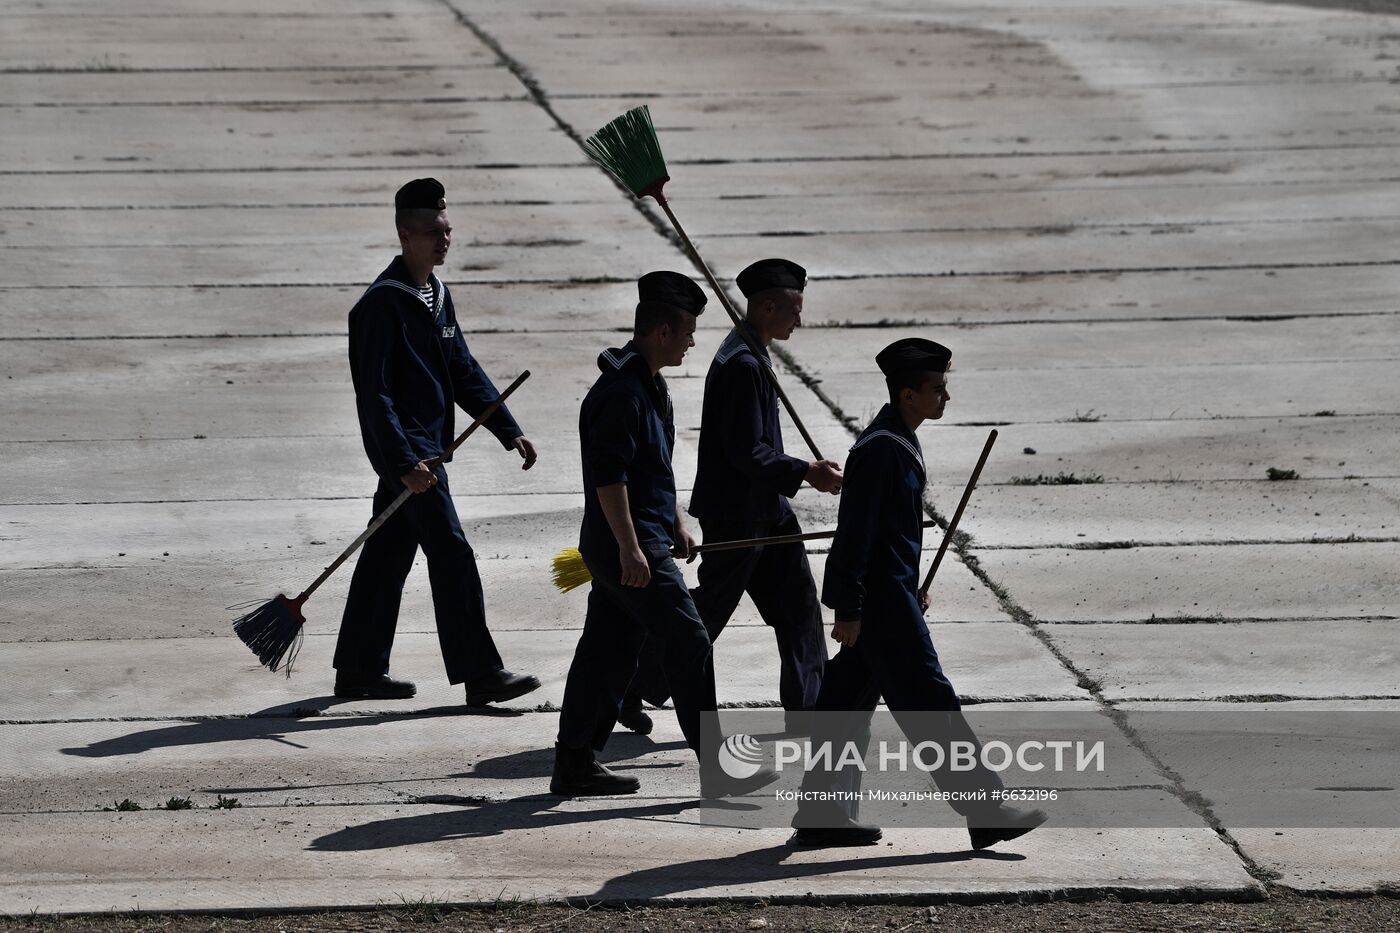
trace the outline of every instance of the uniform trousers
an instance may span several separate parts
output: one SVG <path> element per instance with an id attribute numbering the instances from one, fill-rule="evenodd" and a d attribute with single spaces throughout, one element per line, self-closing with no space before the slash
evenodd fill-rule
<path id="1" fill-rule="evenodd" d="M 960 698 L 943 671 L 923 618 L 912 617 L 906 604 L 889 613 L 881 613 L 877 605 L 868 605 L 856 643 L 842 648 L 826 666 L 810 739 L 815 749 L 825 742 L 833 743 L 833 761 L 838 761 L 845 742 L 868 745 L 873 712 L 881 696 L 911 745 L 932 741 L 947 750 L 952 742 L 970 742 L 978 751 L 975 768 L 963 771 L 951 770 L 948 759 L 930 775 L 940 790 L 951 792 L 988 791 L 988 800 L 951 800 L 950 805 L 964 816 L 996 808 L 990 792 L 1004 788 L 999 775 L 981 764 L 979 741 L 962 714 Z M 853 766 L 836 771 L 814 768 L 804 776 L 803 791 L 859 790 L 862 773 Z M 795 826 L 830 825 L 833 808 L 842 809 L 846 817 L 855 818 L 855 805 L 805 801 L 800 804 Z"/>
<path id="2" fill-rule="evenodd" d="M 644 641 L 656 645 L 666 680 L 671 686 L 677 718 L 688 745 L 699 754 L 701 746 L 701 717 L 714 715 L 716 703 L 710 639 L 702 624 L 681 571 L 669 554 L 650 558 L 651 582 L 644 588 L 622 586 L 617 572 L 585 561 L 593 577 L 584 626 L 568 674 L 560 717 L 558 743 L 568 748 L 602 750 L 616 722 L 627 687 L 635 673 Z"/>
<path id="3" fill-rule="evenodd" d="M 472 549 L 465 537 L 450 494 L 446 469 L 440 466 L 433 471 L 439 481 L 427 491 L 411 495 L 389 520 L 365 542 L 355 567 L 342 620 L 334 660 L 335 669 L 349 673 L 371 676 L 387 673 L 404 585 L 420 546 L 426 556 L 438 636 L 449 682 L 455 684 L 489 675 L 504 667 L 487 625 L 482 585 Z M 374 497 L 373 512 L 376 516 L 406 489 L 400 480 L 381 479 Z"/>
<path id="4" fill-rule="evenodd" d="M 742 596 L 747 593 L 776 638 L 780 663 L 779 697 L 785 711 L 810 710 L 816 703 L 827 658 L 822 613 L 805 547 L 800 543 L 782 545 L 715 551 L 702 554 L 697 574 L 698 584 L 691 592 L 696 609 L 712 642 L 717 639 L 734 613 Z M 712 542 L 801 533 L 797 518 L 789 511 L 779 519 L 758 524 L 746 519 L 700 519 L 703 541 Z M 647 644 L 631 691 L 655 706 L 666 702 L 669 694 L 657 646 Z"/>

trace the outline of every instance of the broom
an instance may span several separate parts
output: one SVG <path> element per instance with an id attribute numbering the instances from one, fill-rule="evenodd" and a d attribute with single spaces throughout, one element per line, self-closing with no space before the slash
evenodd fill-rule
<path id="1" fill-rule="evenodd" d="M 288 678 L 300 646 L 305 619 L 301 611 L 302 605 L 369 537 L 382 527 L 413 493 L 406 486 L 402 493 L 372 521 L 370 525 L 312 583 L 294 599 L 280 593 L 232 622 L 235 633 L 257 656 L 260 664 L 274 671 L 284 666 Z M 512 392 L 531 375 L 526 369 L 457 437 L 442 455 L 427 462 L 434 467 L 439 465 L 445 456 L 453 452 L 479 427 L 498 410 Z M 232 609 L 247 608 L 245 604 Z"/>
<path id="2" fill-rule="evenodd" d="M 691 550 L 694 555 L 716 551 L 787 544 L 834 537 L 835 529 L 767 537 L 732 540 L 698 545 Z M 592 576 L 577 548 L 566 548 L 553 557 L 553 582 L 563 592 L 567 592 L 591 581 Z M 922 528 L 936 527 L 936 522 L 929 520 L 921 524 Z"/>
<path id="3" fill-rule="evenodd" d="M 949 543 L 953 538 L 958 524 L 998 435 L 997 429 L 991 429 L 979 459 L 944 535 L 934 560 L 921 585 L 920 595 L 926 597 Z"/>
<path id="4" fill-rule="evenodd" d="M 648 108 L 644 105 L 630 110 L 607 124 L 585 140 L 582 146 L 592 160 L 611 174 L 637 198 L 652 197 L 663 210 L 696 266 L 700 269 L 751 352 L 761 360 L 762 355 L 733 305 L 677 219 L 662 191 L 664 184 L 670 180 Z M 815 458 L 820 461 L 824 458 L 771 369 L 762 367 L 789 415 Z"/>

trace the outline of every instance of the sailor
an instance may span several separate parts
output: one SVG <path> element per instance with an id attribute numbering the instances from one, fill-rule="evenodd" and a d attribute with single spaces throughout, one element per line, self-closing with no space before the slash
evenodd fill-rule
<path id="1" fill-rule="evenodd" d="M 942 669 L 924 618 L 929 599 L 919 590 L 925 465 L 916 430 L 924 421 L 941 419 L 950 396 L 947 387 L 951 350 L 923 338 L 905 338 L 882 349 L 875 360 L 886 379 L 890 400 L 861 434 L 849 452 L 836 535 L 826 564 L 822 600 L 836 614 L 831 637 L 843 647 L 827 664 L 813 719 L 812 745 L 830 742 L 839 750 L 847 742 L 868 743 L 872 713 L 881 697 L 912 744 L 929 741 L 946 748 L 954 741 L 981 746 L 962 714 L 959 696 Z M 1043 811 L 1016 809 L 995 800 L 1003 786 L 998 775 L 983 765 L 978 754 L 974 768 L 960 771 L 944 767 L 931 773 L 940 790 L 966 795 L 951 804 L 967 821 L 973 848 L 981 849 L 1025 834 L 1047 819 Z M 794 845 L 871 845 L 881 837 L 880 828 L 856 822 L 853 809 L 818 799 L 825 791 L 858 787 L 860 773 L 852 766 L 835 773 L 818 767 L 807 772 L 792 839 Z"/>
<path id="2" fill-rule="evenodd" d="M 806 460 L 785 454 L 769 348 L 773 341 L 787 341 L 801 324 L 807 271 L 795 262 L 772 257 L 748 265 L 735 280 L 747 301 L 745 321 L 727 335 L 713 358 L 706 378 L 699 443 L 698 466 L 690 507 L 706 543 L 796 534 L 802 530 L 789 502 L 805 482 L 822 493 L 839 494 L 842 478 L 839 464 L 829 460 Z M 788 715 L 788 732 L 802 731 L 797 714 L 815 705 L 827 656 L 820 603 L 804 545 L 788 544 L 707 552 L 701 556 L 693 599 L 712 641 L 717 640 L 746 592 L 776 639 L 779 661 L 779 698 Z M 668 695 L 654 649 L 647 649 L 619 721 L 635 731 L 650 731 L 640 699 L 659 706 Z"/>
<path id="3" fill-rule="evenodd" d="M 372 511 L 377 515 L 407 488 L 415 494 L 363 545 L 351 582 L 333 662 L 336 669 L 336 697 L 407 698 L 417 693 L 414 683 L 389 676 L 389 662 L 404 583 L 420 546 L 426 556 L 439 640 L 450 684 L 464 684 L 468 706 L 511 700 L 540 687 L 537 677 L 506 671 L 486 623 L 482 586 L 472 549 L 464 535 L 449 490 L 446 467 L 432 464 L 454 441 L 454 406 L 476 417 L 500 394 L 467 348 L 448 289 L 431 270 L 445 261 L 452 235 L 443 186 L 432 177 L 409 181 L 395 194 L 395 220 L 402 250 L 356 303 L 349 316 L 349 358 L 363 445 L 379 480 Z M 484 424 L 505 449 L 517 452 L 528 470 L 537 462 L 536 448 L 503 405 Z"/>
<path id="4" fill-rule="evenodd" d="M 582 402 L 579 423 L 585 505 L 578 549 L 593 578 L 583 630 L 569 671 L 561 709 L 551 792 L 567 796 L 633 793 L 640 787 L 637 779 L 611 771 L 596 760 L 614 726 L 645 639 L 658 644 L 679 724 L 689 746 L 700 755 L 702 717 L 717 717 L 710 641 L 676 560 L 689 558 L 694 542 L 678 509 L 672 461 L 675 434 L 672 402 L 661 369 L 682 364 L 707 298 L 696 283 L 680 273 L 659 271 L 640 277 L 633 339 L 622 347 L 605 351 L 597 358 L 600 375 Z M 735 780 L 719 769 L 716 745 L 700 762 L 701 793 L 708 798 L 743 793 L 777 779 L 766 767 L 749 779 Z"/>

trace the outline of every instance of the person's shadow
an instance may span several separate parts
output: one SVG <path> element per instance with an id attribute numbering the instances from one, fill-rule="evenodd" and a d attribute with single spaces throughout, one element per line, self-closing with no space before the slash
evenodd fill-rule
<path id="1" fill-rule="evenodd" d="M 80 746 L 62 748 L 61 753 L 82 757 L 104 757 L 139 754 L 160 748 L 256 740 L 279 742 L 297 748 L 306 748 L 288 737 L 300 733 L 332 729 L 340 729 L 421 717 L 467 715 L 517 717 L 525 714 L 518 711 L 483 707 L 449 706 L 390 713 L 367 712 L 363 715 L 321 715 L 335 706 L 353 701 L 326 695 L 263 709 L 239 718 L 201 720 L 149 729 Z"/>
<path id="2" fill-rule="evenodd" d="M 343 852 L 387 849 L 457 839 L 471 839 L 502 835 L 510 832 L 606 821 L 661 821 L 702 805 L 699 800 L 673 800 L 585 810 L 556 810 L 564 799 L 540 793 L 497 802 L 470 798 L 440 798 L 435 802 L 462 805 L 459 810 L 390 818 L 337 830 L 313 840 L 307 848 L 316 851 Z M 593 892 L 578 899 L 589 902 L 616 902 L 661 897 L 706 888 L 749 885 L 762 881 L 786 881 L 840 873 L 880 871 L 902 866 L 944 864 L 976 860 L 1017 861 L 1025 859 L 1021 854 L 984 851 L 927 852 L 886 855 L 869 854 L 834 861 L 790 862 L 791 856 L 804 850 L 781 844 L 750 851 L 639 869 L 611 877 Z M 718 805 L 733 809 L 753 809 L 758 805 L 727 801 Z"/>

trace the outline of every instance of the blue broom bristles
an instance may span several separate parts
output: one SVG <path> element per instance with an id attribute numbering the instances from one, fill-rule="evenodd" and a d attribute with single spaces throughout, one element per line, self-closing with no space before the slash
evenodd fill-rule
<path id="1" fill-rule="evenodd" d="M 283 593 L 267 601 L 232 622 L 235 634 L 256 654 L 261 664 L 273 672 L 283 666 L 288 677 L 302 642 L 302 630 L 305 620 L 300 611 L 299 603 L 288 599 Z"/>

